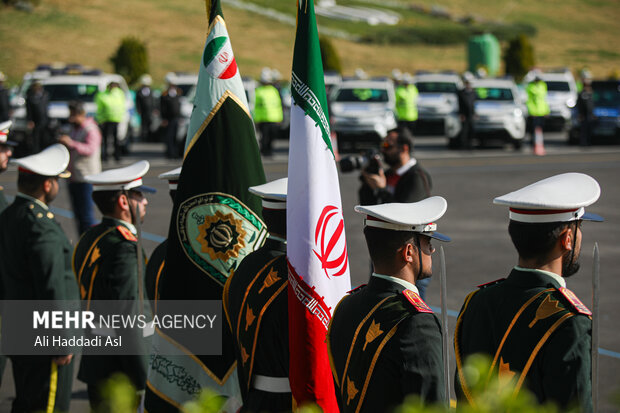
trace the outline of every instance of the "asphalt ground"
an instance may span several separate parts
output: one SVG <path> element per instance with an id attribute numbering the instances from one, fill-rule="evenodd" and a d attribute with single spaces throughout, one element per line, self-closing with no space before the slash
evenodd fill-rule
<path id="1" fill-rule="evenodd" d="M 447 150 L 445 138 L 425 137 L 416 139 L 416 157 L 431 174 L 433 182 L 433 194 L 445 197 L 448 201 L 448 211 L 438 223 L 439 231 L 452 237 L 453 241 L 444 245 L 447 272 L 449 329 L 451 343 L 457 314 L 466 295 L 480 284 L 506 276 L 518 260 L 507 233 L 508 215 L 506 208 L 492 205 L 492 199 L 540 179 L 564 172 L 582 172 L 593 176 L 601 185 L 602 193 L 598 202 L 587 210 L 605 216 L 605 223 L 586 223 L 583 227 L 581 271 L 568 280 L 568 285 L 587 306 L 591 303 L 592 250 L 595 242 L 599 244 L 601 288 L 600 313 L 600 392 L 602 412 L 617 412 L 620 407 L 611 403 L 612 395 L 620 393 L 620 380 L 616 373 L 620 368 L 620 332 L 616 316 L 620 311 L 620 281 L 617 270 L 620 266 L 620 190 L 620 146 L 569 147 L 565 143 L 565 134 L 547 133 L 545 137 L 547 154 L 544 158 L 533 155 L 531 148 L 525 147 L 520 151 L 501 147 L 463 151 Z M 148 255 L 167 234 L 172 203 L 168 194 L 167 183 L 157 179 L 157 175 L 181 165 L 181 160 L 168 160 L 163 156 L 164 145 L 151 143 L 135 143 L 131 154 L 119 163 L 113 161 L 104 165 L 104 169 L 127 165 L 137 160 L 148 159 L 152 166 L 145 179 L 146 184 L 157 188 L 158 192 L 148 197 L 147 216 L 143 225 L 144 245 Z M 367 282 L 369 275 L 369 259 L 362 233 L 362 216 L 354 212 L 359 184 L 358 172 L 339 175 L 349 253 L 352 287 Z M 268 180 L 287 176 L 287 142 L 277 140 L 273 156 L 262 160 Z M 72 243 L 77 242 L 77 233 L 71 216 L 68 192 L 63 188 L 51 207 Z M 9 362 L 0 389 L 0 412 L 10 412 L 10 403 L 14 393 Z M 85 385 L 75 380 L 71 411 L 88 412 Z M 16 170 L 11 168 L 0 176 L 0 185 L 4 186 L 6 195 L 14 195 L 16 191 Z M 433 279 L 427 292 L 427 303 L 437 310 L 440 305 L 438 281 Z M 434 274 L 438 275 L 439 261 L 437 253 L 434 257 Z M 454 356 L 451 344 L 451 371 L 455 371 Z"/>

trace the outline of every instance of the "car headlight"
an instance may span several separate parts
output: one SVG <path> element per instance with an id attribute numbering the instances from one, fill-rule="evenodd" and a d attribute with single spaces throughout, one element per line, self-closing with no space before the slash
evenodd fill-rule
<path id="1" fill-rule="evenodd" d="M 521 109 L 517 108 L 516 107 L 513 111 L 513 116 L 517 118 L 519 118 L 523 116 L 523 113 Z"/>
<path id="2" fill-rule="evenodd" d="M 576 102 L 575 99 L 571 98 L 570 98 L 566 101 L 566 105 L 568 108 L 572 108 L 576 106 Z"/>

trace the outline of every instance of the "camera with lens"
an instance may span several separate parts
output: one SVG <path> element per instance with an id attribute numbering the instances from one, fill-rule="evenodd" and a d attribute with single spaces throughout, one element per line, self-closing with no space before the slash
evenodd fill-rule
<path id="1" fill-rule="evenodd" d="M 342 158 L 339 162 L 340 169 L 344 174 L 356 170 L 362 170 L 371 174 L 378 174 L 380 169 L 382 168 L 382 154 L 376 149 L 369 149 L 363 153 Z"/>

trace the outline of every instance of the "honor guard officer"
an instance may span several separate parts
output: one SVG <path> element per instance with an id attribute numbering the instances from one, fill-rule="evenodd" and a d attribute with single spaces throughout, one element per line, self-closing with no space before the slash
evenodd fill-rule
<path id="1" fill-rule="evenodd" d="M 248 188 L 250 192 L 262 198 L 262 214 L 270 234 L 261 248 L 247 256 L 227 282 L 224 288 L 223 297 L 224 310 L 235 341 L 235 348 L 239 381 L 243 400 L 242 412 L 291 412 L 294 405 L 288 377 L 289 367 L 288 326 L 288 304 L 287 295 L 288 273 L 286 255 L 286 203 L 287 177 L 264 184 Z"/>
<path id="2" fill-rule="evenodd" d="M 9 159 L 12 154 L 12 150 L 16 143 L 8 140 L 7 137 L 8 137 L 9 129 L 13 123 L 10 121 L 0 123 L 0 173 L 4 172 L 7 168 Z M 4 195 L 3 187 L 0 185 L 0 214 L 7 206 L 8 208 L 8 203 Z M 1 375 L 0 378 L 1 381 Z"/>
<path id="3" fill-rule="evenodd" d="M 435 232 L 436 222 L 446 211 L 447 203 L 444 198 L 435 196 L 415 203 L 390 203 L 371 206 L 356 206 L 355 211 L 366 215 L 364 232 L 374 270 L 368 285 L 359 287 L 343 298 L 336 308 L 327 335 L 328 348 L 340 412 L 390 412 L 409 395 L 418 395 L 423 403 L 437 402 L 444 399 L 444 383 L 441 327 L 438 319 L 419 296 L 415 281 L 432 276 L 432 255 L 435 250 L 430 240 L 450 241 L 447 236 Z"/>
<path id="4" fill-rule="evenodd" d="M 103 216 L 102 222 L 86 232 L 76 246 L 73 261 L 73 266 L 80 288 L 80 295 L 83 300 L 123 300 L 141 302 L 144 298 L 144 282 L 140 287 L 141 271 L 145 263 L 138 260 L 139 249 L 136 225 L 140 225 L 145 215 L 147 202 L 144 192 L 152 193 L 156 190 L 143 185 L 142 179 L 149 169 L 149 162 L 140 161 L 132 165 L 86 176 L 85 180 L 93 185 L 93 199 Z M 99 388 L 107 378 L 118 372 L 125 374 L 133 383 L 140 395 L 144 393 L 147 371 L 147 357 L 143 355 L 104 356 L 100 355 L 82 355 L 78 378 L 87 384 L 90 406 L 95 410 L 103 400 Z M 146 299 L 145 308 L 149 307 Z M 140 402 L 137 395 L 136 403 Z"/>
<path id="5" fill-rule="evenodd" d="M 166 251 L 167 239 L 156 247 L 147 263 L 145 277 L 146 288 L 148 297 L 151 302 L 155 302 L 158 298 L 158 289 L 160 277 L 163 273 Z M 169 184 L 169 193 L 173 203 L 182 167 L 179 167 L 175 169 L 161 174 L 157 177 L 163 180 L 167 180 Z"/>
<path id="6" fill-rule="evenodd" d="M 456 392 L 459 399 L 474 405 L 476 401 L 470 391 L 474 384 L 464 371 L 463 364 L 469 355 L 483 353 L 493 358 L 487 379 L 494 375 L 512 378 L 516 385 L 515 394 L 523 387 L 529 388 L 541 403 L 553 401 L 563 409 L 578 403 L 583 411 L 592 412 L 591 387 L 591 313 L 566 286 L 566 278 L 578 271 L 582 236 L 581 223 L 585 220 L 602 221 L 601 217 L 584 212 L 584 208 L 594 203 L 600 196 L 599 184 L 592 178 L 581 173 L 566 173 L 548 178 L 511 193 L 494 199 L 495 204 L 509 206 L 509 234 L 519 255 L 518 264 L 506 278 L 482 285 L 467 297 L 457 320 L 455 335 L 455 350 L 457 362 Z"/>
<path id="7" fill-rule="evenodd" d="M 68 177 L 67 167 L 70 155 L 64 146 L 56 144 L 37 154 L 11 161 L 18 166 L 18 192 L 13 203 L 0 214 L 0 275 L 3 293 L 2 300 L 78 300 L 78 288 L 71 270 L 72 246 L 47 205 L 55 199 L 59 189 L 58 179 Z M 12 407 L 12 412 L 57 411 L 69 411 L 73 371 L 72 354 L 58 357 L 48 356 L 11 356 L 16 394 Z"/>
<path id="8" fill-rule="evenodd" d="M 0 173 L 4 172 L 8 166 L 9 159 L 12 155 L 12 148 L 17 144 L 7 139 L 10 128 L 13 122 L 7 121 L 0 123 Z M 9 206 L 4 194 L 3 186 L 0 186 L 0 213 Z M 6 357 L 0 354 L 0 386 L 1 384 L 3 375 L 6 364 Z"/>

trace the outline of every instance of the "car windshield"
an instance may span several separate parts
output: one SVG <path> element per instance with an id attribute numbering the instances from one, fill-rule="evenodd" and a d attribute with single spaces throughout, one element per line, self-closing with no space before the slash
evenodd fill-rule
<path id="1" fill-rule="evenodd" d="M 457 84 L 450 82 L 416 82 L 416 86 L 418 90 L 418 92 L 423 93 L 457 93 Z"/>
<path id="2" fill-rule="evenodd" d="M 599 84 L 593 82 L 593 100 L 597 106 L 620 106 L 620 83 L 612 82 L 603 82 Z"/>
<path id="3" fill-rule="evenodd" d="M 475 89 L 478 100 L 493 101 L 513 101 L 513 95 L 511 89 L 506 88 L 490 87 L 476 87 Z"/>
<path id="4" fill-rule="evenodd" d="M 548 91 L 559 92 L 570 92 L 570 87 L 568 82 L 560 81 L 548 81 L 544 82 L 546 83 Z"/>
<path id="5" fill-rule="evenodd" d="M 49 102 L 60 101 L 69 101 L 76 100 L 86 102 L 93 102 L 95 94 L 98 92 L 98 86 L 95 84 L 50 84 L 44 85 L 44 89 L 49 93 Z"/>
<path id="6" fill-rule="evenodd" d="M 336 97 L 335 102 L 388 102 L 388 92 L 386 89 L 366 88 L 355 88 L 351 89 L 345 88 L 339 90 Z"/>

